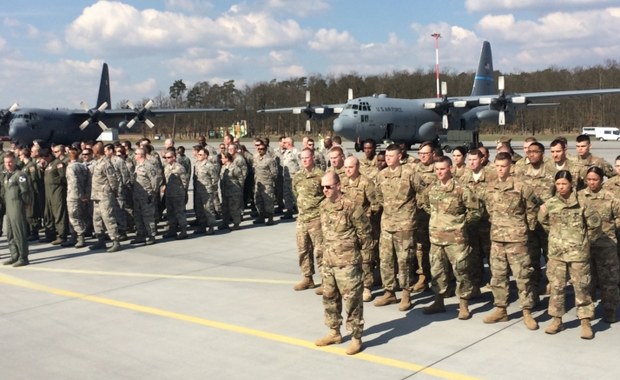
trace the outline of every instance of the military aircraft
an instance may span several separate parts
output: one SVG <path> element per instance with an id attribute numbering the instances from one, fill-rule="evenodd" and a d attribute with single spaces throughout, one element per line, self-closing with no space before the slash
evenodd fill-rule
<path id="1" fill-rule="evenodd" d="M 113 125 L 117 128 L 130 128 L 138 122 L 144 123 L 151 128 L 155 125 L 147 117 L 165 114 L 207 112 L 220 112 L 229 111 L 233 109 L 221 108 L 175 109 L 152 109 L 154 103 L 150 99 L 141 109 L 128 102 L 126 109 L 111 110 L 111 104 L 108 65 L 104 62 L 102 71 L 96 108 L 90 108 L 82 101 L 83 110 L 44 109 L 38 108 L 21 108 L 16 104 L 5 110 L 0 110 L 0 135 L 8 137 L 11 141 L 21 144 L 29 144 L 36 140 L 41 140 L 49 143 L 70 144 L 76 141 L 87 140 L 95 140 L 104 131 L 108 129 L 108 125 Z"/>
<path id="2" fill-rule="evenodd" d="M 438 141 L 444 130 L 471 131 L 477 134 L 481 121 L 497 121 L 498 125 L 503 125 L 514 120 L 517 108 L 526 107 L 555 105 L 559 103 L 549 103 L 560 99 L 620 93 L 620 88 L 566 91 L 537 92 L 516 94 L 506 94 L 504 90 L 504 78 L 500 76 L 498 80 L 499 94 L 495 89 L 493 73 L 493 64 L 490 42 L 484 41 L 471 95 L 460 97 L 448 97 L 445 83 L 442 83 L 442 98 L 411 99 L 391 98 L 384 94 L 349 99 L 345 104 L 328 105 L 334 114 L 339 114 L 333 122 L 333 132 L 356 142 L 356 149 L 360 148 L 359 142 L 369 138 L 379 142 L 385 141 L 404 142 L 408 146 L 426 141 Z M 258 112 L 281 112 L 296 108 L 264 109 Z M 306 113 L 310 116 L 322 108 L 306 108 Z"/>

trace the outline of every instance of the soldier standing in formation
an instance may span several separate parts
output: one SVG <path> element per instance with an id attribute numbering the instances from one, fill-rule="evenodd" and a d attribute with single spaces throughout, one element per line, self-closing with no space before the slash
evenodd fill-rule
<path id="1" fill-rule="evenodd" d="M 267 225 L 273 225 L 273 221 L 275 194 L 275 183 L 278 173 L 277 164 L 275 158 L 267 154 L 266 147 L 263 141 L 259 140 L 259 142 L 256 146 L 257 152 L 253 158 L 254 184 L 254 203 L 258 212 L 258 216 L 254 223 L 259 224 L 265 223 L 265 219 Z"/>
<path id="2" fill-rule="evenodd" d="M 25 173 L 16 168 L 16 159 L 12 152 L 5 154 L 3 160 L 5 174 L 4 172 L 2 183 L 2 198 L 6 206 L 6 216 L 7 222 L 5 226 L 9 251 L 11 256 L 7 261 L 3 262 L 4 265 L 10 265 L 17 267 L 28 265 L 29 261 L 28 257 L 29 253 L 28 244 L 29 228 L 25 210 L 32 206 L 32 191 L 28 178 Z"/>
<path id="3" fill-rule="evenodd" d="M 219 174 L 214 164 L 209 159 L 210 152 L 204 148 L 200 148 L 197 152 L 197 161 L 194 167 L 196 180 L 194 188 L 195 196 L 195 202 L 196 218 L 198 222 L 198 228 L 194 233 L 201 234 L 205 233 L 211 236 L 214 232 L 214 227 L 216 223 L 216 212 L 213 199 L 217 194 L 219 182 Z"/>
<path id="4" fill-rule="evenodd" d="M 342 314 L 343 305 L 347 318 L 347 325 L 351 332 L 351 342 L 345 353 L 350 356 L 361 351 L 362 345 L 361 338 L 364 324 L 362 294 L 363 285 L 362 276 L 362 252 L 371 250 L 370 225 L 363 207 L 352 200 L 343 196 L 340 190 L 339 175 L 329 171 L 321 180 L 321 186 L 326 198 L 321 202 L 320 211 L 320 219 L 324 246 L 322 272 L 323 304 L 325 312 L 325 325 L 331 329 L 326 336 L 316 341 L 316 346 L 323 346 L 340 343 L 342 339 L 340 328 L 342 324 Z"/>
<path id="5" fill-rule="evenodd" d="M 64 246 L 72 245 L 76 248 L 81 248 L 85 246 L 85 235 L 87 215 L 84 213 L 85 209 L 82 205 L 89 200 L 89 191 L 90 171 L 86 165 L 78 161 L 79 154 L 76 148 L 70 148 L 68 156 L 69 161 L 66 168 L 67 194 L 67 209 L 70 224 L 73 230 L 72 239 L 67 241 Z"/>
<path id="6" fill-rule="evenodd" d="M 241 208 L 243 185 L 243 177 L 242 168 L 234 162 L 233 156 L 230 153 L 226 152 L 222 154 L 222 164 L 220 174 L 220 189 L 222 198 L 221 207 L 222 220 L 219 229 L 222 230 L 228 229 L 235 230 L 239 229 L 241 218 L 240 208 Z M 230 222 L 234 224 L 230 228 Z"/>
<path id="7" fill-rule="evenodd" d="M 172 149 L 165 152 L 165 156 L 166 164 L 164 168 L 165 185 L 161 188 L 162 197 L 165 197 L 165 204 L 167 212 L 168 231 L 162 236 L 165 238 L 173 238 L 180 240 L 187 238 L 187 223 L 185 213 L 185 205 L 186 193 L 188 185 L 188 175 L 183 166 L 176 161 L 176 152 Z"/>
<path id="8" fill-rule="evenodd" d="M 132 180 L 134 217 L 137 235 L 130 243 L 133 244 L 143 244 L 150 245 L 155 243 L 156 229 L 156 203 L 158 198 L 160 186 L 157 170 L 150 161 L 146 160 L 146 151 L 142 148 L 137 148 L 134 153 L 136 164 Z"/>

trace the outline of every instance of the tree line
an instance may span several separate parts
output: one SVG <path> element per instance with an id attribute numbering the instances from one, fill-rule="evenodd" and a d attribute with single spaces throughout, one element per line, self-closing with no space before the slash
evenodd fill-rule
<path id="1" fill-rule="evenodd" d="M 217 112 L 157 117 L 154 130 L 142 125 L 142 134 L 169 136 L 174 133 L 177 137 L 194 139 L 199 135 L 209 135 L 213 137 L 220 133 L 222 127 L 228 127 L 240 120 L 246 120 L 250 136 L 261 135 L 297 135 L 305 132 L 305 114 L 277 113 L 257 113 L 259 109 L 301 106 L 305 106 L 305 91 L 310 90 L 312 105 L 346 103 L 349 88 L 353 90 L 354 97 L 384 94 L 396 98 L 431 98 L 435 96 L 435 73 L 433 69 L 419 69 L 414 71 L 397 71 L 376 75 L 360 75 L 354 72 L 345 75 L 333 76 L 316 75 L 257 83 L 237 89 L 234 79 L 218 84 L 205 81 L 199 82 L 188 88 L 181 78 L 170 86 L 168 94 L 161 93 L 153 99 L 157 108 L 235 108 L 229 112 Z M 611 95 L 561 100 L 559 105 L 548 105 L 519 111 L 514 123 L 502 127 L 501 133 L 526 134 L 538 134 L 543 133 L 558 134 L 579 132 L 583 126 L 620 126 L 620 116 L 614 106 L 620 99 L 620 95 Z M 577 67 L 570 69 L 554 67 L 532 72 L 505 74 L 506 94 L 530 92 L 614 88 L 620 86 L 620 64 L 613 59 L 604 64 L 588 67 Z M 475 73 L 449 71 L 441 73 L 441 81 L 447 81 L 449 96 L 465 96 L 470 95 Z M 312 134 L 326 134 L 331 132 L 332 118 L 321 121 L 312 121 Z M 498 133 L 499 127 L 495 124 L 482 124 L 480 133 Z M 502 74 L 496 70 L 495 78 Z"/>

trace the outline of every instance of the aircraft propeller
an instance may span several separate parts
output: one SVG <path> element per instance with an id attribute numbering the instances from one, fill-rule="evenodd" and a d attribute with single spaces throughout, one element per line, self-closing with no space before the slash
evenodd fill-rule
<path id="1" fill-rule="evenodd" d="M 448 100 L 447 89 L 447 82 L 443 81 L 441 84 L 441 94 L 444 96 L 440 102 L 430 102 L 424 104 L 424 109 L 434 109 L 442 114 L 442 129 L 449 129 L 449 118 L 450 108 L 455 106 L 455 102 Z"/>
<path id="2" fill-rule="evenodd" d="M 150 109 L 154 104 L 153 100 L 149 100 L 142 109 L 137 109 L 131 101 L 127 101 L 127 107 L 135 111 L 136 116 L 126 124 L 127 128 L 131 128 L 135 123 L 139 121 L 143 122 L 149 126 L 149 128 L 153 128 L 155 124 L 151 122 L 146 116 Z"/>
<path id="3" fill-rule="evenodd" d="M 508 108 L 511 104 L 525 104 L 527 100 L 524 96 L 507 96 L 505 93 L 505 80 L 504 76 L 498 76 L 498 86 L 499 94 L 497 97 L 489 98 L 480 98 L 479 104 L 484 105 L 489 105 L 493 109 L 499 111 L 498 122 L 499 126 L 504 126 L 506 123 L 506 112 Z"/>
<path id="4" fill-rule="evenodd" d="M 10 121 L 12 115 L 19 107 L 18 103 L 14 103 L 13 105 L 6 110 L 0 110 L 0 125 L 4 125 Z"/>
<path id="5" fill-rule="evenodd" d="M 79 103 L 83 108 L 89 114 L 89 118 L 84 121 L 80 126 L 80 129 L 83 130 L 92 122 L 98 124 L 100 128 L 104 131 L 108 129 L 106 125 L 99 119 L 101 114 L 103 113 L 108 106 L 108 102 L 104 102 L 97 108 L 92 108 L 94 109 L 89 108 L 86 102 L 83 101 Z"/>

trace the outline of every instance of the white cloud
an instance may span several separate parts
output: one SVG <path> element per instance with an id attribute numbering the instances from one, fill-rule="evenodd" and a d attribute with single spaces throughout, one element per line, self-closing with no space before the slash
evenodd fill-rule
<path id="1" fill-rule="evenodd" d="M 576 7 L 585 6 L 589 8 L 600 6 L 606 6 L 610 4 L 614 4 L 615 0 L 535 0 L 466 0 L 465 5 L 466 9 L 471 12 L 484 12 L 500 10 L 517 10 L 536 9 L 540 10 L 551 9 L 566 9 L 572 7 Z"/>
<path id="2" fill-rule="evenodd" d="M 180 75 L 185 75 L 189 73 L 203 75 L 216 73 L 223 67 L 230 65 L 235 59 L 234 55 L 227 51 L 219 50 L 215 56 L 209 57 L 201 57 L 187 56 L 179 58 L 174 58 L 165 62 L 165 66 L 169 68 L 169 75 L 172 77 L 176 77 Z"/>
<path id="3" fill-rule="evenodd" d="M 319 29 L 315 34 L 313 40 L 308 42 L 309 47 L 314 50 L 321 51 L 349 50 L 356 47 L 359 44 L 348 31 L 339 32 L 337 29 Z"/>
<path id="4" fill-rule="evenodd" d="M 57 55 L 61 54 L 65 51 L 65 47 L 62 41 L 57 38 L 53 37 L 46 42 L 45 47 L 45 51 L 51 54 Z"/>
<path id="5" fill-rule="evenodd" d="M 282 78 L 301 77 L 306 75 L 306 71 L 302 66 L 298 65 L 292 65 L 288 66 L 276 66 L 272 67 L 271 71 L 274 76 L 278 78 Z"/>
<path id="6" fill-rule="evenodd" d="M 299 17 L 307 17 L 319 14 L 322 14 L 329 11 L 331 7 L 327 1 L 319 0 L 310 1 L 306 0 L 266 0 L 266 7 L 269 9 L 295 15 Z"/>

